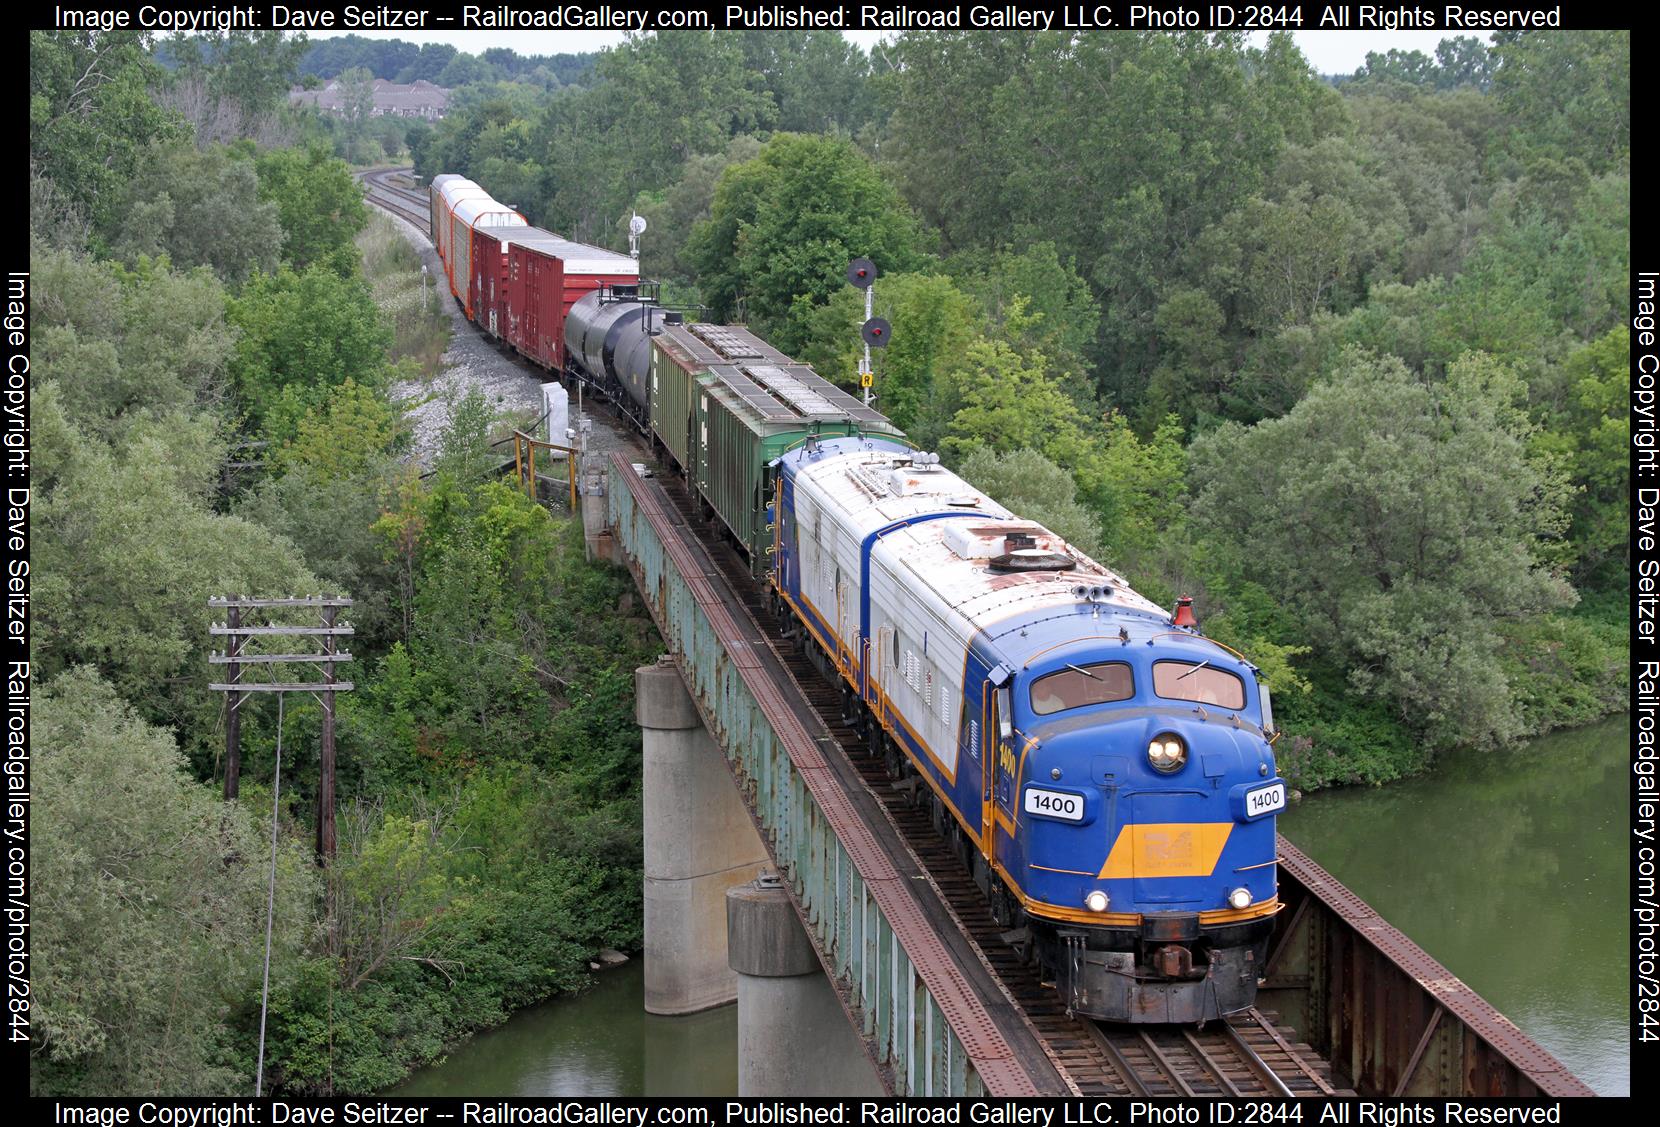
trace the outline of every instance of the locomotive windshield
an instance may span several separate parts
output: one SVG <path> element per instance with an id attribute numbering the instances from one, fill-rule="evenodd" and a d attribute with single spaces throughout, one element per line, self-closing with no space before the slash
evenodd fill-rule
<path id="1" fill-rule="evenodd" d="M 1030 687 L 1031 708 L 1037 715 L 1047 715 L 1075 708 L 1130 699 L 1135 693 L 1130 665 L 1122 663 L 1103 663 L 1086 666 L 1071 666 L 1039 678 Z"/>
<path id="2" fill-rule="evenodd" d="M 1157 695 L 1165 698 L 1213 705 L 1228 709 L 1244 709 L 1245 695 L 1243 683 L 1238 677 L 1228 672 L 1210 667 L 1205 663 L 1162 661 L 1155 662 L 1153 668 L 1154 690 Z"/>

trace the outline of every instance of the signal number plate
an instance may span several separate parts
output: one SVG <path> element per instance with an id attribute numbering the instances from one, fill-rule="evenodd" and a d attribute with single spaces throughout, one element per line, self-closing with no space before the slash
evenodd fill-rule
<path id="1" fill-rule="evenodd" d="M 1245 811 L 1247 818 L 1254 818 L 1278 812 L 1286 808 L 1287 802 L 1286 788 L 1284 782 L 1277 782 L 1267 786 L 1246 793 L 1245 798 Z"/>
<path id="2" fill-rule="evenodd" d="M 1051 791 L 1037 788 L 1029 788 L 1025 791 L 1024 812 L 1070 821 L 1081 822 L 1084 816 L 1084 801 L 1082 796 L 1076 793 Z"/>

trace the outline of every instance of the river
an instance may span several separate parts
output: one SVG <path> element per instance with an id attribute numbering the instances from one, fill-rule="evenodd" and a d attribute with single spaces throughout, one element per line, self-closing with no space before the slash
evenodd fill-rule
<path id="1" fill-rule="evenodd" d="M 1281 832 L 1603 1095 L 1629 1094 L 1629 872 L 1628 839 L 1630 718 L 1625 715 L 1593 726 L 1546 736 L 1513 753 L 1463 752 L 1446 758 L 1430 776 L 1386 787 L 1316 793 L 1280 817 Z"/>
<path id="2" fill-rule="evenodd" d="M 1629 716 L 1543 738 L 1513 753 L 1451 755 L 1428 777 L 1383 788 L 1321 792 L 1295 805 L 1279 822 L 1285 835 L 1604 1095 L 1628 1094 L 1629 872 L 1625 827 L 1628 793 Z M 582 994 L 530 1008 L 460 1046 L 445 1062 L 418 1072 L 388 1095 L 663 1095 L 723 1096 L 736 1092 L 736 1014 L 733 1006 L 678 1019 L 643 1013 L 643 967 L 637 961 L 597 975 L 594 986 Z"/>
<path id="3" fill-rule="evenodd" d="M 445 1061 L 422 1070 L 385 1094 L 397 1096 L 730 1096 L 737 1091 L 737 1019 L 734 1005 L 684 1017 L 648 1016 L 643 1010 L 643 963 L 636 958 L 625 965 L 598 973 L 590 990 L 519 1011 L 501 1026 L 478 1034 L 456 1049 Z"/>

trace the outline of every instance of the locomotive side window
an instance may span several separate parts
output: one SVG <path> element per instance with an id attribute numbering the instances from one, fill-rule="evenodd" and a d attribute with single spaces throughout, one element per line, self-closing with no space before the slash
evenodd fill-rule
<path id="1" fill-rule="evenodd" d="M 1031 685 L 1030 696 L 1033 712 L 1039 715 L 1047 715 L 1075 708 L 1130 699 L 1134 694 L 1133 676 L 1129 664 L 1115 662 L 1083 666 L 1071 666 L 1039 678 Z"/>
<path id="2" fill-rule="evenodd" d="M 1227 709 L 1243 709 L 1245 705 L 1245 693 L 1242 681 L 1231 673 L 1210 667 L 1205 663 L 1164 661 L 1153 663 L 1154 693 L 1163 698 L 1215 705 Z"/>

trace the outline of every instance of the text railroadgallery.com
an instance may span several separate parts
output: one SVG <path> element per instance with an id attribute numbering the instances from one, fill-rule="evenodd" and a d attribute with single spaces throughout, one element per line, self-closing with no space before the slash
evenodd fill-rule
<path id="1" fill-rule="evenodd" d="M 172 1127 L 329 1127 L 406 1124 L 446 1127 L 903 1127 L 1315 1127 L 1413 1127 L 1449 1124 L 1562 1124 L 1593 1115 L 1598 1102 L 1587 1100 L 1428 1099 L 1378 1100 L 1352 1098 L 1139 1100 L 1126 1098 L 1042 1099 L 975 1098 L 944 1100 L 904 1099 L 563 1099 L 180 1099 L 32 1100 L 43 1122 L 78 1127 L 126 1127 L 136 1124 Z"/>

